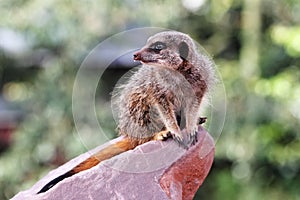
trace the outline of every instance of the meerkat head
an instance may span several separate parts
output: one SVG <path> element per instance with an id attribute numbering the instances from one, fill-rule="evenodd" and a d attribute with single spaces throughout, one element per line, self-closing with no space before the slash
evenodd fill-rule
<path id="1" fill-rule="evenodd" d="M 139 61 L 145 64 L 164 67 L 175 69 L 177 69 L 183 61 L 188 61 L 193 59 L 192 57 L 194 53 L 195 49 L 194 48 L 194 44 L 191 38 L 187 35 L 179 32 L 173 31 L 165 31 L 167 32 L 162 32 L 155 35 L 149 38 L 145 46 L 139 51 L 134 54 L 134 60 Z"/>

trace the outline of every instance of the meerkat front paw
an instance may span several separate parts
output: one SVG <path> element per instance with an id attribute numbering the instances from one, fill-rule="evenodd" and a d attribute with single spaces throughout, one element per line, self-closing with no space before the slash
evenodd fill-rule
<path id="1" fill-rule="evenodd" d="M 198 140 L 197 137 L 197 133 L 198 127 L 196 127 L 198 126 L 194 127 L 191 129 L 187 129 L 188 136 L 187 139 L 187 143 L 190 147 L 190 145 L 194 145 Z"/>
<path id="2" fill-rule="evenodd" d="M 166 130 L 159 132 L 154 135 L 154 140 L 157 140 L 164 141 L 171 137 L 172 137 L 171 132 L 169 130 Z"/>
<path id="3" fill-rule="evenodd" d="M 153 140 L 157 140 L 164 141 L 171 137 L 172 137 L 175 142 L 180 146 L 186 149 L 188 148 L 188 144 L 183 138 L 182 134 L 180 133 L 178 133 L 174 132 L 174 133 L 168 130 L 165 130 L 157 133 L 153 136 Z"/>
<path id="4" fill-rule="evenodd" d="M 173 133 L 171 132 L 172 137 L 173 139 L 177 144 L 185 149 L 188 149 L 188 144 L 184 139 L 181 133 Z"/>

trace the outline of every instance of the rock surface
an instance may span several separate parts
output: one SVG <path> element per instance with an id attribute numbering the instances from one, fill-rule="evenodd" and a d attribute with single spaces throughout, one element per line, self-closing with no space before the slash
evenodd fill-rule
<path id="1" fill-rule="evenodd" d="M 122 136 L 91 151 L 79 156 L 51 172 L 39 181 L 31 188 L 16 195 L 12 200 L 40 200 L 44 199 L 51 200 L 64 199 L 68 200 L 79 199 L 83 200 L 88 199 L 113 199 L 117 200 L 122 199 L 126 200 L 143 199 L 157 199 L 161 200 L 168 199 L 192 199 L 200 185 L 202 184 L 210 169 L 213 161 L 214 153 L 214 142 L 210 135 L 201 127 L 199 127 L 198 134 L 198 142 L 192 147 L 187 150 L 181 148 L 171 140 L 162 142 L 158 141 L 152 141 L 142 145 L 133 150 L 124 153 L 107 160 L 92 168 L 75 175 L 62 181 L 45 193 L 36 194 L 44 185 L 53 179 L 69 170 L 88 157 L 94 152 L 99 150 L 110 144 L 122 139 Z"/>

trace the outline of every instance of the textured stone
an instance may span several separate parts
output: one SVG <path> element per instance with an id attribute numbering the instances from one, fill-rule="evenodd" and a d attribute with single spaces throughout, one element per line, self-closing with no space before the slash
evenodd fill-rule
<path id="1" fill-rule="evenodd" d="M 181 148 L 171 140 L 162 142 L 158 141 L 152 141 L 142 145 L 133 150 L 124 153 L 105 161 L 90 169 L 75 175 L 62 181 L 48 191 L 44 193 L 36 195 L 37 192 L 47 183 L 58 176 L 64 173 L 88 157 L 94 152 L 99 150 L 110 144 L 122 139 L 122 137 L 118 138 L 76 158 L 56 169 L 52 171 L 28 190 L 19 193 L 12 199 L 16 200 L 33 199 L 39 200 L 44 199 L 51 200 L 94 199 L 113 199 L 117 200 L 122 199 L 157 199 L 161 200 L 166 199 L 192 199 L 200 185 L 202 184 L 209 171 L 213 161 L 214 151 L 214 144 L 213 140 L 207 132 L 201 127 L 199 127 L 198 136 L 198 142 L 188 150 Z"/>

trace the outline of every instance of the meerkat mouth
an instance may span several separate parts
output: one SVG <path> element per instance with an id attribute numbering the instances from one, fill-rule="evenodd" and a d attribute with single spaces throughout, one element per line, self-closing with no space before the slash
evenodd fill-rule
<path id="1" fill-rule="evenodd" d="M 134 53 L 133 58 L 134 61 L 139 61 L 143 63 L 158 63 L 158 60 L 160 59 L 156 58 L 154 59 L 152 58 L 147 56 L 143 56 L 141 52 L 142 51 Z"/>
<path id="2" fill-rule="evenodd" d="M 158 63 L 158 61 L 156 60 L 140 60 L 140 62 L 145 64 L 150 63 Z"/>
<path id="3" fill-rule="evenodd" d="M 145 59 L 143 58 L 139 55 L 134 55 L 134 56 L 133 60 L 136 61 L 138 61 L 145 64 L 150 63 L 158 63 L 158 60 L 156 59 Z"/>

